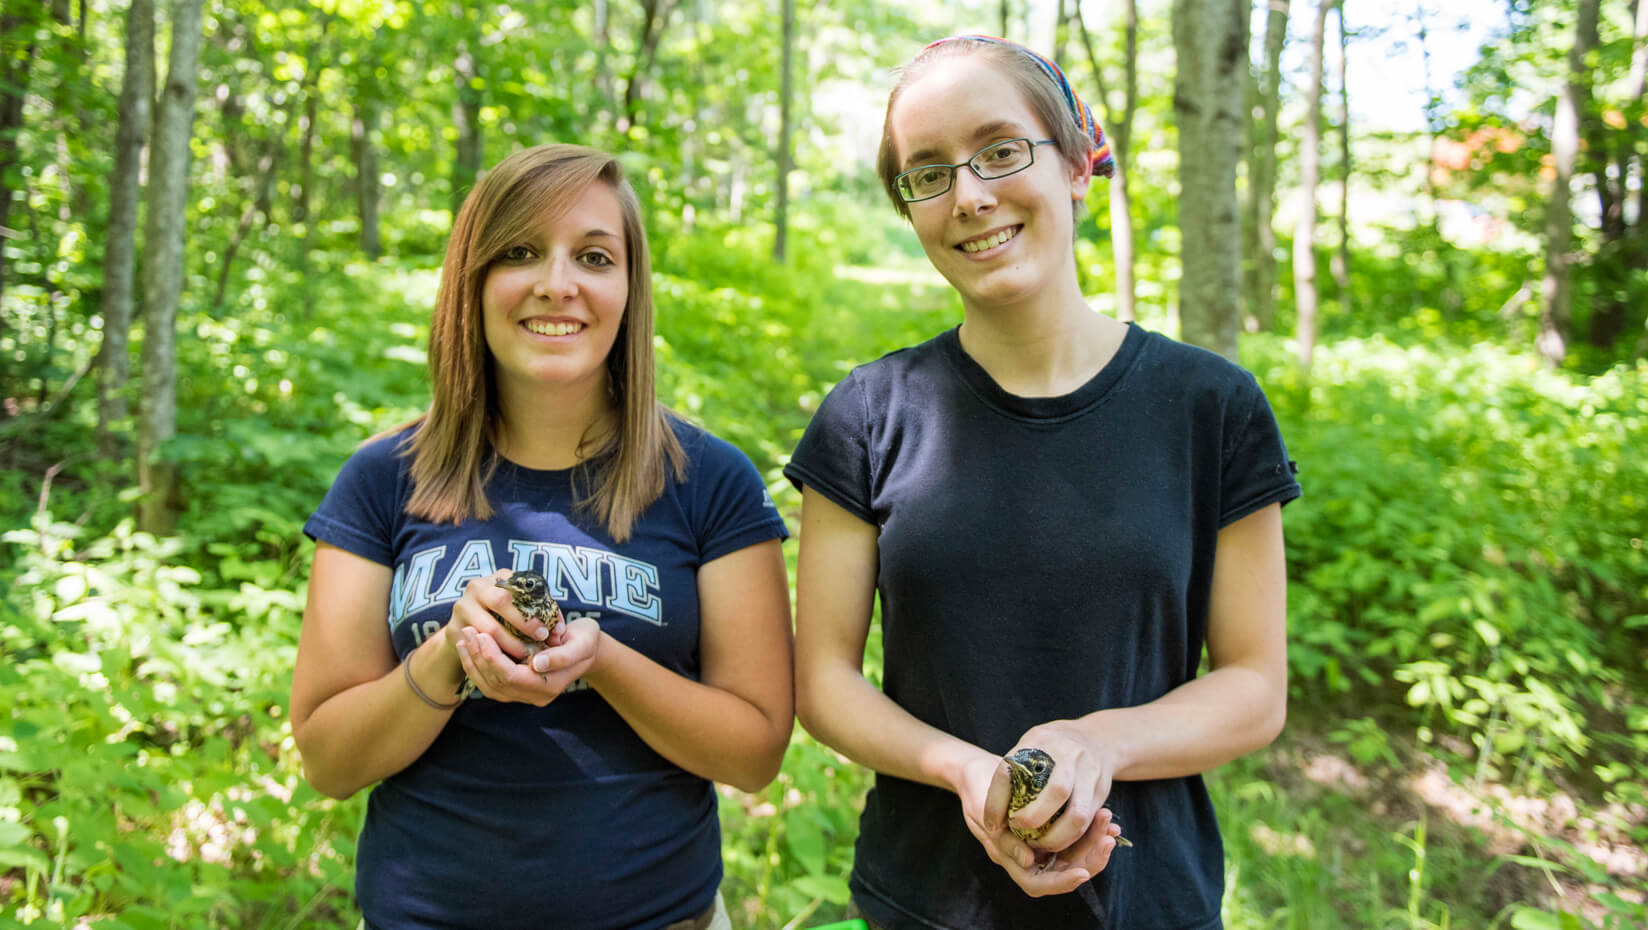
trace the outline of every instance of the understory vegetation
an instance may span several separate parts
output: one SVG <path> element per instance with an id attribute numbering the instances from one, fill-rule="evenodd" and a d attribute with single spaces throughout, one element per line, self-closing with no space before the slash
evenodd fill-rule
<path id="1" fill-rule="evenodd" d="M 1616 366 L 1594 375 L 1554 372 L 1498 341 L 1452 342 L 1421 324 L 1384 327 L 1332 317 L 1308 379 L 1279 336 L 1245 336 L 1244 359 L 1274 403 L 1307 495 L 1287 508 L 1292 708 L 1287 732 L 1274 747 L 1211 774 L 1229 852 L 1226 923 L 1233 928 L 1648 927 L 1648 668 L 1648 578 L 1642 540 L 1648 521 L 1648 365 Z M 168 452 L 181 468 L 187 504 L 179 536 L 158 540 L 133 531 L 126 473 L 96 454 L 89 391 L 5 424 L 0 460 L 0 652 L 0 926 L 353 928 L 352 862 L 365 799 L 326 800 L 303 783 L 285 711 L 311 548 L 299 529 L 348 453 L 366 436 L 410 417 L 427 401 L 423 356 L 437 261 L 337 261 L 251 280 L 230 309 L 185 308 L 179 436 Z M 779 472 L 817 401 L 853 366 L 957 322 L 952 296 L 920 271 L 919 256 L 872 248 L 825 223 L 799 230 L 789 265 L 767 261 L 764 239 L 740 228 L 658 233 L 659 381 L 665 401 L 736 443 L 755 459 L 793 524 L 800 503 Z M 870 776 L 797 729 L 780 778 L 757 796 L 722 789 L 727 900 L 741 928 L 812 927 L 843 916 L 858 810 Z M 1369 308 L 1390 300 L 1372 269 L 1358 280 Z M 1145 325 L 1168 325 L 1146 301 Z"/>

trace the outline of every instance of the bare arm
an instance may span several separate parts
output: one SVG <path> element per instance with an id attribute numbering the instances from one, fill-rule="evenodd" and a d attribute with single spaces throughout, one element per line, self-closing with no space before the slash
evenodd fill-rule
<path id="1" fill-rule="evenodd" d="M 748 791 L 759 791 L 777 774 L 793 726 L 792 651 L 787 583 L 780 542 L 773 540 L 741 549 L 706 564 L 699 569 L 701 683 L 678 675 L 603 632 L 595 661 L 583 676 L 654 750 L 689 772 Z"/>
<path id="2" fill-rule="evenodd" d="M 990 752 L 922 722 L 895 703 L 863 676 L 863 657 L 870 624 L 879 558 L 878 530 L 811 489 L 804 489 L 797 593 L 796 688 L 799 719 L 811 734 L 863 765 L 883 773 L 949 790 L 958 795 L 965 821 L 985 850 L 1027 893 L 1038 895 L 1071 892 L 1104 866 L 1086 860 L 1079 869 L 1056 867 L 1034 871 L 1035 853 L 1004 830 L 1001 816 L 989 827 L 983 821 L 987 793 L 1002 761 Z"/>
<path id="3" fill-rule="evenodd" d="M 452 713 L 434 710 L 415 697 L 402 679 L 386 624 L 392 569 L 322 542 L 316 547 L 294 673 L 291 704 L 294 737 L 302 757 L 306 778 L 323 794 L 341 799 L 408 766 L 434 741 Z M 407 658 L 423 690 L 438 700 L 452 700 L 458 679 L 456 655 L 443 654 L 444 637 L 433 636 Z"/>
<path id="4" fill-rule="evenodd" d="M 1052 779 L 1039 798 L 1013 817 L 1020 826 L 1040 825 L 1069 800 L 1066 814 L 1038 844 L 1078 859 L 1086 853 L 1084 826 L 1105 801 L 1113 780 L 1142 780 L 1178 777 L 1204 772 L 1269 744 L 1281 731 L 1286 712 L 1286 573 L 1280 504 L 1272 504 L 1226 527 L 1218 536 L 1210 600 L 1208 639 L 1210 671 L 1145 705 L 1098 711 L 1073 720 L 1052 721 L 1029 729 L 1018 744 L 1040 746 L 1057 760 Z M 999 789 L 990 814 L 1005 814 L 1005 789 Z"/>
<path id="5" fill-rule="evenodd" d="M 321 542 L 315 551 L 290 700 L 294 737 L 303 760 L 306 779 L 323 794 L 342 799 L 411 765 L 433 742 L 456 709 L 437 710 L 416 696 L 403 677 L 407 671 L 398 667 L 386 620 L 392 577 L 390 568 Z M 543 623 L 524 621 L 508 595 L 488 578 L 471 582 L 445 625 L 407 656 L 406 663 L 419 688 L 435 702 L 453 702 L 463 677 L 459 645 L 485 639 L 490 648 L 489 673 L 515 675 L 528 682 L 532 691 L 523 698 L 541 704 L 550 702 L 575 679 L 594 647 L 594 627 L 564 633 L 536 661 L 553 666 L 545 676 L 514 663 L 526 653 L 514 636 L 503 634 L 498 612 L 529 632 L 543 629 Z M 509 642 L 510 656 L 490 644 L 495 641 Z"/>

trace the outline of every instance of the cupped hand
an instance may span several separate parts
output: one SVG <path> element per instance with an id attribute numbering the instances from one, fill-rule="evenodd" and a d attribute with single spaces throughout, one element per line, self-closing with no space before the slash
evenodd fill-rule
<path id="1" fill-rule="evenodd" d="M 1008 814 L 1008 788 L 992 793 L 985 817 L 1007 819 L 1009 828 L 1029 832 L 1045 826 L 1047 832 L 1029 843 L 1038 852 L 1052 854 L 1050 862 L 1096 874 L 1106 866 L 1122 829 L 1112 821 L 1112 812 L 1105 808 L 1117 763 L 1114 753 L 1093 745 L 1089 737 L 1068 721 L 1055 721 L 1029 729 L 1014 747 L 1039 747 L 1055 760 L 1050 779 L 1037 797 L 1016 812 Z M 1000 778 L 1011 783 L 1005 763 Z"/>
<path id="2" fill-rule="evenodd" d="M 542 621 L 525 617 L 515 606 L 510 591 L 496 583 L 512 574 L 507 570 L 501 570 L 489 576 L 473 579 L 466 585 L 462 596 L 453 606 L 451 618 L 444 631 L 452 646 L 457 647 L 463 641 L 465 629 L 489 635 L 500 649 L 516 660 L 525 658 L 529 651 L 526 640 L 555 646 L 565 639 L 561 630 L 552 631 Z"/>
<path id="3" fill-rule="evenodd" d="M 1007 830 L 1005 820 L 1010 784 L 1007 764 L 981 750 L 977 758 L 962 767 L 956 789 L 966 824 L 992 861 L 1002 868 L 1026 894 L 1037 897 L 1072 892 L 1089 881 L 1094 873 L 1079 863 L 1062 863 L 1050 853 L 1041 853 Z"/>
<path id="4" fill-rule="evenodd" d="M 557 698 L 575 681 L 587 672 L 598 654 L 601 635 L 598 622 L 586 617 L 569 622 L 552 638 L 551 643 L 522 663 L 500 647 L 497 637 L 473 628 L 466 628 L 458 633 L 457 650 L 464 672 L 482 694 L 495 701 L 528 703 L 543 707 Z M 506 633 L 501 637 L 506 641 L 515 639 Z"/>

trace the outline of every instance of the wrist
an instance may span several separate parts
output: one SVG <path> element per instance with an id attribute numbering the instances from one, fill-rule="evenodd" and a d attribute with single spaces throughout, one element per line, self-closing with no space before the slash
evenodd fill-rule
<path id="1" fill-rule="evenodd" d="M 999 759 L 981 748 L 956 738 L 952 738 L 923 756 L 921 766 L 922 773 L 929 782 L 946 788 L 957 795 L 962 795 L 967 782 L 968 769 L 976 765 L 983 764 L 992 767 L 998 763 Z"/>
<path id="2" fill-rule="evenodd" d="M 415 664 L 411 670 L 417 674 L 419 683 L 424 683 L 430 694 L 444 698 L 455 697 L 465 680 L 465 675 L 450 633 L 443 629 L 441 635 L 429 637 L 406 657 L 406 662 Z"/>

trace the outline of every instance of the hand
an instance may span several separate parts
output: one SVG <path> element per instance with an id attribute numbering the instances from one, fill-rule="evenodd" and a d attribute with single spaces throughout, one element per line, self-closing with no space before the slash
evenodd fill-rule
<path id="1" fill-rule="evenodd" d="M 1112 821 L 1112 812 L 1103 806 L 1110 790 L 1117 763 L 1113 754 L 1093 747 L 1087 735 L 1075 729 L 1068 721 L 1056 721 L 1032 728 L 1018 741 L 1018 747 L 1035 746 L 1051 756 L 1054 763 L 1047 783 L 1033 799 L 1016 812 L 1009 812 L 1009 787 L 992 790 L 986 815 L 989 819 L 1004 818 L 1010 831 L 1030 834 L 1045 831 L 1029 841 L 1032 848 L 1050 855 L 1049 864 L 1081 869 L 1094 875 L 1107 866 L 1110 855 L 1120 840 L 1121 827 Z M 1005 762 L 999 779 L 1010 783 Z"/>
<path id="2" fill-rule="evenodd" d="M 542 707 L 553 701 L 592 666 L 599 650 L 601 635 L 598 623 L 592 618 L 581 618 L 565 625 L 549 645 L 534 654 L 528 662 L 518 662 L 502 648 L 492 635 L 472 628 L 461 630 L 457 643 L 458 654 L 464 672 L 482 694 L 495 701 L 528 703 Z M 506 634 L 502 639 L 507 643 L 515 638 Z"/>
<path id="3" fill-rule="evenodd" d="M 488 577 L 473 579 L 466 585 L 463 596 L 454 604 L 451 619 L 443 631 L 454 648 L 464 641 L 464 631 L 468 628 L 491 636 L 500 649 L 517 661 L 526 658 L 533 650 L 528 643 L 557 645 L 564 640 L 561 629 L 552 631 L 540 620 L 526 617 L 517 606 L 510 590 L 498 584 L 499 580 L 509 577 L 512 572 L 501 570 Z"/>
<path id="4" fill-rule="evenodd" d="M 1010 788 L 1007 766 L 1002 760 L 980 750 L 979 755 L 961 768 L 955 790 L 961 802 L 965 822 L 992 861 L 1002 868 L 1026 894 L 1037 897 L 1074 891 L 1089 881 L 1094 873 L 1079 864 L 1070 865 L 1062 864 L 1050 854 L 1041 854 L 1006 829 L 1005 816 Z"/>

